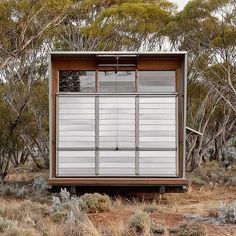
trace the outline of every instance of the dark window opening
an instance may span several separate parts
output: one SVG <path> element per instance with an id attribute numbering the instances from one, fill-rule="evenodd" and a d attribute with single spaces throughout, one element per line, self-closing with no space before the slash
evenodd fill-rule
<path id="1" fill-rule="evenodd" d="M 76 92 L 91 93 L 96 92 L 95 72 L 96 71 L 72 71 L 62 70 L 64 71 L 59 71 L 59 92 Z"/>

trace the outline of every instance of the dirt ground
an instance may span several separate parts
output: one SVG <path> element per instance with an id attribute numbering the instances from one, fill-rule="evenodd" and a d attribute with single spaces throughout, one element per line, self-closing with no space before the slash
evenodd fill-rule
<path id="1" fill-rule="evenodd" d="M 202 216 L 208 216 L 211 209 L 218 209 L 221 201 L 225 203 L 229 203 L 236 199 L 236 188 L 222 187 L 214 188 L 194 186 L 190 186 L 188 192 L 184 193 L 167 193 L 162 195 L 160 198 L 152 200 L 158 202 L 159 210 L 160 212 L 150 214 L 151 218 L 157 222 L 167 227 L 173 227 L 184 221 L 191 221 L 184 218 L 184 214 L 189 213 L 194 214 L 198 214 Z M 127 222 L 128 218 L 138 209 L 142 209 L 146 202 L 135 202 L 131 204 L 130 205 L 129 201 L 120 203 L 120 206 L 116 206 L 111 212 L 104 213 L 90 214 L 89 217 L 95 225 L 100 225 L 105 223 L 103 222 L 116 222 L 116 224 L 120 224 L 123 222 Z M 205 227 L 206 235 L 213 236 L 218 236 L 229 235 L 236 236 L 236 225 L 226 224 L 222 225 L 208 224 L 201 222 L 196 222 Z M 150 202 L 150 198 L 148 197 L 148 198 Z M 124 201 L 126 199 L 121 199 Z"/>
<path id="2" fill-rule="evenodd" d="M 120 196 L 112 196 L 112 208 L 110 212 L 88 214 L 88 217 L 98 231 L 101 232 L 100 228 L 121 228 L 126 225 L 130 217 L 138 210 L 143 210 L 147 205 L 154 204 L 158 207 L 154 212 L 149 214 L 154 221 L 164 226 L 166 229 L 177 226 L 180 222 L 194 222 L 183 217 L 186 213 L 193 214 L 197 214 L 201 216 L 210 216 L 211 212 L 218 211 L 221 202 L 227 204 L 236 201 L 236 187 L 225 186 L 211 187 L 208 185 L 190 185 L 187 192 L 183 193 L 166 193 L 162 195 L 154 194 L 142 194 L 143 198 L 132 196 L 134 197 Z M 32 209 L 30 209 L 31 213 L 25 213 L 33 218 L 40 218 L 39 225 L 46 221 L 47 221 L 47 227 L 51 227 L 45 235 L 55 236 L 68 235 L 80 235 L 75 233 L 71 234 L 67 234 L 63 233 L 63 226 L 54 222 L 51 222 L 48 212 L 51 206 L 52 194 L 45 191 L 40 193 L 36 190 L 32 190 L 32 183 L 35 178 L 39 176 L 48 176 L 46 171 L 41 172 L 33 171 L 31 169 L 30 175 L 28 167 L 17 168 L 9 174 L 5 182 L 0 189 L 13 188 L 16 184 L 20 186 L 24 185 L 31 190 L 24 196 L 18 197 L 14 191 L 11 193 L 5 193 L 1 192 L 0 201 L 0 211 L 2 207 L 10 207 L 14 205 L 17 210 L 17 204 L 23 204 L 28 201 L 32 202 Z M 236 236 L 236 224 L 225 224 L 219 225 L 213 224 L 209 224 L 202 222 L 195 222 L 198 224 L 205 228 L 206 235 L 213 236 Z M 12 218 L 18 220 L 18 226 L 24 225 L 24 227 L 30 227 L 20 222 L 22 222 L 20 217 L 15 213 L 11 216 L 11 208 L 5 217 L 14 217 Z M 36 212 L 34 212 L 34 205 L 37 205 L 38 210 L 42 208 L 48 210 L 40 215 Z M 37 232 L 37 225 L 32 226 L 32 232 Z M 39 233 L 33 233 L 31 234 L 24 234 L 27 235 L 43 235 Z M 115 234 L 95 234 L 98 235 L 109 235 L 113 236 Z"/>

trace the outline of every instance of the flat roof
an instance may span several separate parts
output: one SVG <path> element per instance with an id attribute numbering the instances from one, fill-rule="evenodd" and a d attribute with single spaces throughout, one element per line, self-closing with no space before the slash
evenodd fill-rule
<path id="1" fill-rule="evenodd" d="M 98 57 L 113 57 L 117 56 L 124 57 L 135 57 L 156 58 L 183 58 L 187 53 L 187 51 L 50 51 L 49 54 L 50 54 L 52 58 L 69 57 L 69 58 L 82 57 L 82 58 L 87 57 L 93 57 L 91 58 Z"/>

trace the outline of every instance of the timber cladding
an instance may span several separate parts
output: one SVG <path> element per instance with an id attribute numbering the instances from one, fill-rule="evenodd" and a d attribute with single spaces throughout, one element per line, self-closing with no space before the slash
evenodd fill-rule
<path id="1" fill-rule="evenodd" d="M 50 105 L 50 173 L 49 184 L 54 185 L 79 185 L 106 184 L 110 185 L 125 184 L 130 185 L 134 184 L 161 185 L 186 185 L 184 165 L 184 158 L 186 94 L 185 87 L 185 64 L 186 52 L 174 53 L 100 52 L 72 52 L 51 52 L 50 57 L 50 89 L 49 93 Z"/>

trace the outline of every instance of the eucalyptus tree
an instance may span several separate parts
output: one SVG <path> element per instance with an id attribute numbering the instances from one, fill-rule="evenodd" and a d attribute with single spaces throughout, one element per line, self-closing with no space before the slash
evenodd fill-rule
<path id="1" fill-rule="evenodd" d="M 230 146 L 235 139 L 236 95 L 236 65 L 235 61 L 236 51 L 236 0 L 224 0 L 220 1 L 210 0 L 194 0 L 189 2 L 183 10 L 177 14 L 174 20 L 169 23 L 166 29 L 169 36 L 170 44 L 173 48 L 188 51 L 188 79 L 189 77 L 188 85 L 188 124 L 202 133 L 202 136 L 193 137 L 189 140 L 189 150 L 187 160 L 191 170 L 200 164 L 203 157 L 210 151 L 214 158 L 219 159 L 223 154 L 218 152 L 224 147 Z"/>
<path id="2" fill-rule="evenodd" d="M 53 33 L 53 37 L 56 49 L 77 50 L 152 50 L 161 49 L 165 38 L 164 29 L 173 16 L 176 10 L 176 6 L 172 3 L 168 1 L 140 0 L 133 1 L 127 0 L 111 0 L 94 0 L 96 1 L 87 0 L 81 2 L 76 2 L 66 18 Z"/>
<path id="3" fill-rule="evenodd" d="M 62 22 L 66 16 L 69 8 L 71 7 L 71 0 L 65 0 L 62 1 L 52 0 L 2 0 L 0 4 L 0 33 L 1 37 L 0 40 L 0 70 L 4 68 L 8 63 L 10 61 L 16 57 L 21 53 L 27 49 L 33 42 L 44 35 Z"/>

